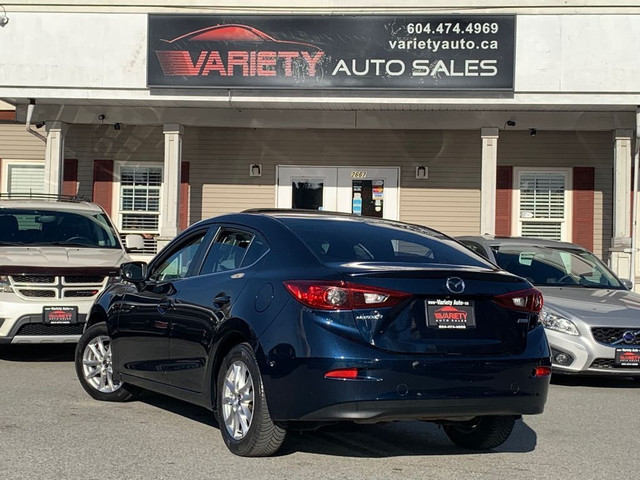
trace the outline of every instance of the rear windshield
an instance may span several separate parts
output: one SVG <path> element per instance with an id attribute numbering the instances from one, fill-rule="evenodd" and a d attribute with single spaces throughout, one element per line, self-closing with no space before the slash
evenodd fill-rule
<path id="1" fill-rule="evenodd" d="M 448 237 L 427 228 L 418 226 L 373 220 L 367 221 L 356 221 L 346 218 L 326 218 L 280 217 L 279 219 L 299 237 L 322 262 L 329 263 L 371 262 L 423 264 L 442 264 L 487 267 L 495 270 L 495 266 Z"/>
<path id="2" fill-rule="evenodd" d="M 59 245 L 92 248 L 121 248 L 117 234 L 107 216 L 102 213 L 91 214 L 39 209 L 0 209 L 0 246 L 14 245 L 41 246 Z"/>

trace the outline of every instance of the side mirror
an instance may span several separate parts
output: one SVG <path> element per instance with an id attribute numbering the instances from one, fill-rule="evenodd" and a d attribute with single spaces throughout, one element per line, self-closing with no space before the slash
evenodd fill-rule
<path id="1" fill-rule="evenodd" d="M 127 234 L 125 237 L 125 246 L 127 250 L 142 250 L 144 247 L 144 239 L 142 235 L 138 234 Z"/>
<path id="2" fill-rule="evenodd" d="M 120 271 L 122 279 L 134 283 L 139 283 L 144 282 L 147 278 L 147 266 L 146 262 L 138 261 L 132 262 L 127 262 L 120 265 Z"/>
<path id="3" fill-rule="evenodd" d="M 633 288 L 633 283 L 631 280 L 627 279 L 620 279 L 623 286 L 627 288 L 628 290 L 632 290 Z"/>

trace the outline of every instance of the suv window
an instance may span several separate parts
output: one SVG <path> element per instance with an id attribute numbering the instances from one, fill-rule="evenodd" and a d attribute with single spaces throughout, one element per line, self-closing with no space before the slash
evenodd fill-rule
<path id="1" fill-rule="evenodd" d="M 107 216 L 103 213 L 92 213 L 39 209 L 17 208 L 5 208 L 0 211 L 0 243 L 4 244 L 27 245 L 75 245 L 85 247 L 108 248 L 121 248 L 118 237 Z"/>

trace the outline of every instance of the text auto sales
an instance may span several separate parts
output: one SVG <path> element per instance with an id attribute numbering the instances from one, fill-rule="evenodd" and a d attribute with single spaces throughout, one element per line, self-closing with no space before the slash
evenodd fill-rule
<path id="1" fill-rule="evenodd" d="M 277 65 L 282 65 L 281 72 L 286 77 L 291 77 L 300 72 L 297 67 L 302 66 L 306 76 L 315 77 L 318 72 L 317 66 L 325 56 L 325 52 L 320 51 L 312 53 L 304 51 L 229 51 L 225 54 L 218 51 L 201 51 L 194 63 L 189 51 L 156 51 L 164 75 L 198 76 L 218 75 L 222 76 L 271 77 L 279 75 Z M 339 59 L 331 73 L 332 76 L 401 76 L 408 72 L 414 77 L 438 76 L 463 77 L 489 77 L 498 75 L 497 59 L 432 60 L 427 59 L 415 59 L 410 63 L 400 59 L 371 59 Z"/>

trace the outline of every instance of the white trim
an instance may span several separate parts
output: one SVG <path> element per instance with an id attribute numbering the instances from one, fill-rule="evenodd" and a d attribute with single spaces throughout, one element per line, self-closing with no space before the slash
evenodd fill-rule
<path id="1" fill-rule="evenodd" d="M 162 162 L 152 162 L 138 161 L 134 162 L 128 161 L 114 161 L 114 166 L 112 186 L 112 204 L 113 220 L 117 227 L 119 232 L 127 233 L 131 233 L 131 231 L 122 231 L 122 216 L 120 212 L 120 186 L 120 173 L 122 167 L 133 167 L 160 168 L 164 175 L 164 166 Z M 162 208 L 160 207 L 159 216 L 159 226 L 162 219 Z M 160 190 L 160 194 L 163 195 L 163 190 L 161 186 Z M 155 233 L 159 233 L 157 230 Z"/>
<path id="2" fill-rule="evenodd" d="M 524 167 L 517 167 L 513 166 L 512 193 L 512 219 L 511 236 L 522 236 L 522 224 L 520 220 L 520 175 L 525 172 L 540 172 L 563 173 L 565 176 L 564 220 L 561 227 L 561 240 L 570 242 L 572 238 L 573 206 L 573 186 L 572 182 L 573 178 L 573 168 Z"/>

